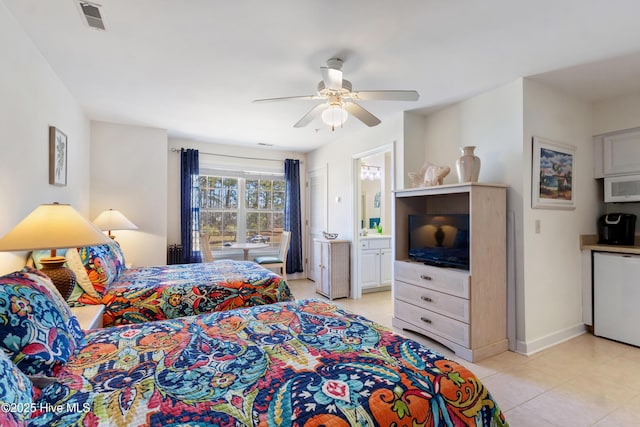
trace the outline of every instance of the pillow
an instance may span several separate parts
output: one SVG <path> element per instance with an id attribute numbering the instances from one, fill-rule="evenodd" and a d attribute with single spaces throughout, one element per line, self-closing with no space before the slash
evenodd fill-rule
<path id="1" fill-rule="evenodd" d="M 120 275 L 126 268 L 126 263 L 124 255 L 120 246 L 115 240 L 113 240 L 109 245 L 116 268 L 117 275 Z"/>
<path id="2" fill-rule="evenodd" d="M 95 298 L 100 298 L 100 296 L 89 279 L 87 272 L 78 253 L 77 249 L 73 248 L 69 249 L 64 249 L 56 251 L 58 254 L 66 258 L 65 266 L 73 271 L 76 276 L 76 284 L 68 301 L 73 302 L 78 298 L 73 298 L 74 295 L 81 295 L 83 291 Z M 32 266 L 38 269 L 42 268 L 41 259 L 50 256 L 50 250 L 38 250 L 32 252 L 30 258 L 33 263 Z"/>
<path id="3" fill-rule="evenodd" d="M 5 426 L 27 426 L 27 420 L 30 416 L 33 399 L 33 391 L 32 384 L 28 377 L 8 358 L 4 351 L 0 351 L 0 425 Z"/>
<path id="4" fill-rule="evenodd" d="M 104 294 L 108 285 L 114 281 L 118 274 L 118 266 L 108 243 L 103 245 L 91 246 L 79 248 L 78 252 L 89 278 L 98 293 Z"/>
<path id="5" fill-rule="evenodd" d="M 49 278 L 33 268 L 25 267 L 22 271 L 13 273 L 0 277 L 0 346 L 14 363 L 27 375 L 51 375 L 55 367 L 66 362 L 73 352 L 84 344 L 84 334 L 76 318 Z"/>

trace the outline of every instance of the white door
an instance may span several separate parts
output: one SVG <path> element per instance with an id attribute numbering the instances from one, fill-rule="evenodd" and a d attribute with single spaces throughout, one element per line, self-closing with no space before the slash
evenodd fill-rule
<path id="1" fill-rule="evenodd" d="M 319 254 L 315 253 L 317 247 L 313 243 L 315 238 L 323 238 L 322 231 L 327 230 L 327 169 L 324 167 L 307 172 L 307 199 L 309 204 L 307 211 L 307 222 L 309 237 L 306 241 L 310 242 L 308 250 L 307 277 L 314 281 L 318 281 L 320 272 L 318 268 L 318 263 L 314 261 L 319 259 Z"/>
<path id="2" fill-rule="evenodd" d="M 390 285 L 392 281 L 392 251 L 389 247 L 389 249 L 380 249 L 380 281 L 381 285 Z"/>
<path id="3" fill-rule="evenodd" d="M 379 250 L 362 250 L 360 260 L 361 264 L 360 273 L 360 282 L 363 289 L 374 287 L 379 285 L 380 278 L 379 275 L 380 270 L 379 263 Z"/>

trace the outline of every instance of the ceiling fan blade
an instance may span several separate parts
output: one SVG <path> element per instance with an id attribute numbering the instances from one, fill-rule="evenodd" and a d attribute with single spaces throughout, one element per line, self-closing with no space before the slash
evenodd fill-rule
<path id="1" fill-rule="evenodd" d="M 359 105 L 353 102 L 345 102 L 342 107 L 348 112 L 361 121 L 366 125 L 370 127 L 375 126 L 381 123 L 380 119 L 379 119 L 368 111 Z"/>
<path id="2" fill-rule="evenodd" d="M 351 94 L 352 98 L 358 100 L 382 100 L 405 101 L 416 101 L 420 98 L 418 92 L 413 90 L 376 90 L 374 91 L 358 91 Z"/>
<path id="3" fill-rule="evenodd" d="M 252 103 L 273 102 L 279 101 L 298 100 L 313 100 L 324 99 L 324 97 L 317 95 L 309 95 L 305 96 L 299 96 L 283 97 L 273 98 L 261 99 L 253 100 Z"/>
<path id="4" fill-rule="evenodd" d="M 332 90 L 338 90 L 342 89 L 342 85 L 343 75 L 342 70 L 334 68 L 325 67 L 321 67 L 322 77 L 324 82 L 325 88 Z"/>
<path id="5" fill-rule="evenodd" d="M 324 110 L 328 108 L 328 104 L 322 103 L 315 106 L 302 117 L 294 126 L 296 128 L 304 127 L 317 117 L 319 117 Z"/>

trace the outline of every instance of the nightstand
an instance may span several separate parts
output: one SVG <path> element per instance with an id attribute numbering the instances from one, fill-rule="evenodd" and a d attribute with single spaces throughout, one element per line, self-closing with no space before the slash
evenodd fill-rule
<path id="1" fill-rule="evenodd" d="M 81 306 L 71 307 L 71 312 L 75 315 L 78 320 L 80 325 L 83 330 L 89 330 L 94 329 L 101 328 L 103 324 L 103 314 L 105 307 L 104 305 L 87 305 L 85 306 Z"/>

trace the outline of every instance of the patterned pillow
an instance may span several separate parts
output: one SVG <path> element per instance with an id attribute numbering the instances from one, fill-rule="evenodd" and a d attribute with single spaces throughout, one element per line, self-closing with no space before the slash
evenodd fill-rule
<path id="1" fill-rule="evenodd" d="M 117 275 L 120 275 L 126 268 L 126 263 L 124 255 L 120 246 L 115 240 L 113 240 L 109 245 L 115 265 L 116 265 Z"/>
<path id="2" fill-rule="evenodd" d="M 89 278 L 97 292 L 104 295 L 108 285 L 114 281 L 118 274 L 118 267 L 109 244 L 84 247 L 78 249 L 78 253 L 87 272 Z"/>
<path id="3" fill-rule="evenodd" d="M 33 399 L 33 393 L 32 384 L 28 377 L 15 366 L 4 352 L 0 350 L 0 426 L 26 426 L 31 412 L 31 407 Z"/>
<path id="4" fill-rule="evenodd" d="M 76 284 L 71 296 L 66 300 L 70 302 L 75 302 L 78 296 L 85 292 L 89 295 L 95 298 L 100 298 L 99 294 L 94 288 L 92 283 L 89 279 L 87 272 L 78 253 L 77 249 L 73 248 L 58 250 L 57 254 L 66 257 L 65 267 L 70 269 L 76 274 Z M 50 250 L 38 250 L 31 253 L 31 260 L 34 262 L 31 265 L 38 269 L 42 268 L 41 259 L 50 256 Z"/>
<path id="5" fill-rule="evenodd" d="M 31 267 L 25 267 L 22 271 L 13 273 L 0 277 L 0 346 L 20 369 L 28 375 L 50 375 L 56 366 L 65 363 L 73 352 L 84 344 L 84 334 L 76 318 L 49 278 Z"/>

